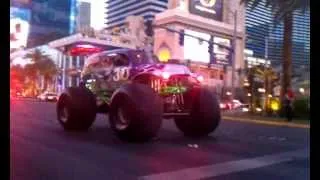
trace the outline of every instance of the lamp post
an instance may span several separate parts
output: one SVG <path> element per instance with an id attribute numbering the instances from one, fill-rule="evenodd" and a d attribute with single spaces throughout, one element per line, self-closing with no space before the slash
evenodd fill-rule
<path id="1" fill-rule="evenodd" d="M 234 28 L 232 42 L 232 71 L 231 84 L 232 92 L 231 96 L 233 100 L 234 99 L 235 91 L 235 87 L 234 83 L 235 79 L 235 67 L 236 53 L 235 49 L 236 49 L 237 30 L 237 20 L 238 12 L 236 9 L 234 12 L 230 11 L 228 12 L 232 13 L 234 20 Z"/>

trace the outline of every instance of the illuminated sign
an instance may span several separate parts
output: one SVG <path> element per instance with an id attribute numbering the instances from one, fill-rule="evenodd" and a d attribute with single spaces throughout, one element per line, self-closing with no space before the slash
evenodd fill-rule
<path id="1" fill-rule="evenodd" d="M 25 8 L 29 8 L 31 3 L 31 0 L 10 0 L 10 4 L 11 8 L 12 6 L 16 7 Z"/>
<path id="2" fill-rule="evenodd" d="M 223 3 L 222 4 L 223 0 L 190 0 L 189 7 L 189 9 L 190 13 L 198 15 L 206 18 L 215 20 L 220 21 L 222 21 Z"/>
<path id="3" fill-rule="evenodd" d="M 74 18 L 74 14 L 70 11 L 72 10 L 71 6 L 77 4 L 71 4 L 75 1 L 69 0 L 32 0 L 30 7 L 32 11 L 29 41 L 27 46 L 36 46 L 47 43 L 52 40 L 56 39 L 70 35 L 69 30 L 70 30 L 70 26 L 75 24 L 71 22 Z"/>
<path id="4" fill-rule="evenodd" d="M 29 23 L 30 17 L 31 15 L 29 10 L 20 8 L 11 7 L 10 10 L 10 49 L 18 49 L 26 46 L 29 33 Z"/>
<path id="5" fill-rule="evenodd" d="M 199 40 L 195 38 L 187 36 L 185 36 L 184 39 L 184 59 L 189 59 L 194 62 L 210 63 L 210 56 L 208 52 L 208 43 L 206 42 L 199 43 Z M 185 33 L 194 36 L 199 37 L 203 39 L 208 40 L 210 39 L 210 35 L 205 33 L 192 31 L 190 30 L 185 30 Z"/>
<path id="6" fill-rule="evenodd" d="M 227 49 L 217 45 L 214 45 L 214 49 L 215 61 L 216 64 L 226 65 L 230 65 L 231 61 L 230 63 L 231 52 Z M 231 40 L 229 39 L 218 37 L 214 37 L 214 43 L 216 43 L 229 47 L 231 47 Z"/>
<path id="7" fill-rule="evenodd" d="M 208 48 L 209 46 L 207 42 L 199 42 L 199 40 L 195 38 L 187 36 L 185 36 L 184 39 L 184 59 L 190 59 L 191 61 L 196 62 L 209 63 L 210 61 L 210 55 L 208 52 Z M 230 65 L 230 60 L 231 52 L 225 48 L 222 47 L 215 44 L 213 49 L 214 61 L 213 59 L 214 64 L 225 65 Z M 206 40 L 210 40 L 210 35 L 205 33 L 188 30 L 185 30 L 185 33 L 193 36 L 201 38 Z M 219 37 L 215 36 L 213 39 L 214 43 L 216 43 L 229 47 L 231 47 L 231 40 L 229 39 Z"/>
<path id="8" fill-rule="evenodd" d="M 164 47 L 160 49 L 158 53 L 158 55 L 159 61 L 163 62 L 167 62 L 171 57 L 171 54 L 169 49 L 168 48 L 164 48 Z"/>

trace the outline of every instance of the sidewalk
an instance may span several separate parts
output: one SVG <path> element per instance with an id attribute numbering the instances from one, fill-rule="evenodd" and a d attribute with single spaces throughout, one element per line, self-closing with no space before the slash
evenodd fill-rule
<path id="1" fill-rule="evenodd" d="M 39 99 L 35 98 L 30 98 L 26 97 L 28 98 L 22 97 L 14 97 L 12 98 L 11 99 L 11 100 L 20 101 L 41 101 Z"/>
<path id="2" fill-rule="evenodd" d="M 222 115 L 222 119 L 225 120 L 238 121 L 243 122 L 260 124 L 278 126 L 289 127 L 300 128 L 304 128 L 309 129 L 310 127 L 310 120 L 293 119 L 293 121 L 292 122 L 288 122 L 287 120 L 283 118 L 269 117 L 263 117 L 255 115 L 242 114 L 238 113 L 233 113 L 223 112 Z"/>

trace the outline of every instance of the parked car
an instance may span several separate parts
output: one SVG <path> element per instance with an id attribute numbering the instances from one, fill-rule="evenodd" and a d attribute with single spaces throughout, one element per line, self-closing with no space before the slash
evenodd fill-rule
<path id="1" fill-rule="evenodd" d="M 242 107 L 243 103 L 242 104 L 239 100 L 235 99 L 234 100 L 230 101 L 232 100 L 227 100 L 220 102 L 220 109 L 223 110 L 228 110 L 237 109 L 241 107 Z"/>
<path id="2" fill-rule="evenodd" d="M 250 108 L 250 105 L 248 104 L 242 104 L 236 109 L 239 110 L 241 112 L 249 112 Z"/>
<path id="3" fill-rule="evenodd" d="M 58 95 L 55 93 L 49 92 L 46 92 L 42 93 L 42 94 L 38 96 L 38 99 L 42 101 L 57 101 L 58 99 Z"/>

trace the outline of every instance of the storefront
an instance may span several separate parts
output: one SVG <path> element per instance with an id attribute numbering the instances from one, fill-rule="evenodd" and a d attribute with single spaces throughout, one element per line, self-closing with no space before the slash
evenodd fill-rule
<path id="1" fill-rule="evenodd" d="M 50 42 L 49 45 L 52 48 L 59 50 L 59 55 L 57 58 L 57 63 L 60 71 L 57 78 L 57 82 L 58 92 L 60 92 L 67 87 L 79 85 L 81 73 L 87 57 L 91 54 L 107 50 L 111 50 L 121 48 L 135 49 L 135 46 L 127 42 L 129 41 L 124 42 L 125 38 L 118 36 L 111 35 L 103 32 L 93 32 L 88 34 L 80 33 L 63 38 Z"/>

